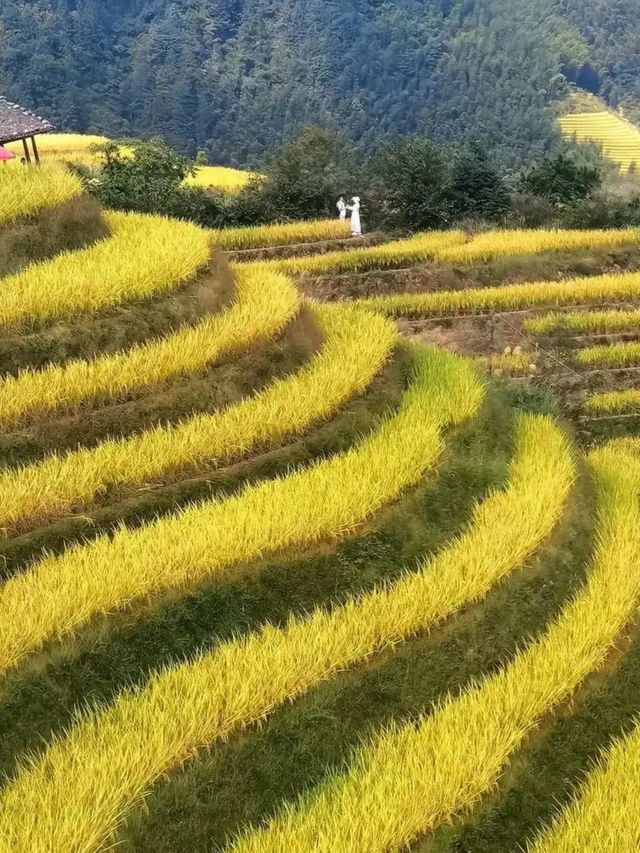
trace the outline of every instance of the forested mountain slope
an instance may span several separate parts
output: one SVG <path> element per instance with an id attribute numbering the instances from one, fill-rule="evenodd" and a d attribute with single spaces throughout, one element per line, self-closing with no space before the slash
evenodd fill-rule
<path id="1" fill-rule="evenodd" d="M 39 110 L 62 126 L 116 135 L 161 133 L 188 152 L 206 146 L 216 160 L 252 165 L 285 137 L 308 123 L 340 127 L 347 136 L 369 148 L 394 132 L 408 133 L 422 127 L 444 142 L 476 136 L 497 148 L 508 164 L 546 146 L 553 133 L 553 103 L 566 92 L 567 79 L 601 92 L 613 102 L 640 97 L 640 25 L 632 7 L 636 0 L 596 0 L 588 5 L 570 0 L 369 0 L 151 0 L 20 0 L 0 6 L 0 88 L 9 96 Z"/>

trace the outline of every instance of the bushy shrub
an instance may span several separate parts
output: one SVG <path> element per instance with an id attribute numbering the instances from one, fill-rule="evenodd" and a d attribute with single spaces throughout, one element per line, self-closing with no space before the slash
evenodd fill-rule
<path id="1" fill-rule="evenodd" d="M 578 153 L 560 151 L 537 162 L 522 172 L 519 178 L 519 191 L 545 199 L 556 205 L 562 205 L 588 198 L 602 183 L 602 173 L 597 164 L 590 162 Z"/>

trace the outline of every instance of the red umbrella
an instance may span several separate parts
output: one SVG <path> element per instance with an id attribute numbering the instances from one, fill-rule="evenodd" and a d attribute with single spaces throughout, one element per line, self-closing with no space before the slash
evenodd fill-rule
<path id="1" fill-rule="evenodd" d="M 14 159 L 16 155 L 12 152 L 0 146 L 0 161 L 6 161 Z"/>

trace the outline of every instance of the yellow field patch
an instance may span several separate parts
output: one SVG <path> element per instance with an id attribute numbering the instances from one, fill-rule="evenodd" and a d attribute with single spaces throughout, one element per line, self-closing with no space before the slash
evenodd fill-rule
<path id="1" fill-rule="evenodd" d="M 220 229 L 212 231 L 214 243 L 227 251 L 321 241 L 348 238 L 350 231 L 349 223 L 336 219 L 301 221 L 302 222 Z"/>
<path id="2" fill-rule="evenodd" d="M 22 166 L 18 165 L 13 168 L 0 166 L 0 224 L 5 224 L 16 218 L 34 215 L 43 210 L 57 207 L 80 195 L 83 190 L 80 180 L 66 170 L 54 164 L 44 165 L 40 167 Z"/>
<path id="3" fill-rule="evenodd" d="M 193 276 L 207 264 L 211 249 L 208 233 L 194 224 L 165 218 L 132 213 L 108 212 L 105 216 L 111 232 L 110 237 L 82 250 L 61 253 L 49 260 L 30 265 L 19 272 L 0 280 L 0 326 L 19 326 L 33 321 L 42 322 L 79 312 L 97 310 L 134 299 L 145 298 L 175 288 Z"/>
<path id="4" fill-rule="evenodd" d="M 257 173 L 228 167 L 207 165 L 196 167 L 195 174 L 188 176 L 183 183 L 187 186 L 206 188 L 213 188 L 232 193 L 238 192 L 246 187 L 254 179 L 261 176 Z"/>
<path id="5" fill-rule="evenodd" d="M 568 114 L 559 119 L 560 126 L 564 135 L 569 138 L 574 138 L 579 142 L 590 142 L 601 146 L 605 156 L 619 165 L 623 174 L 640 165 L 640 131 L 634 125 L 622 118 L 608 111 L 579 113 Z"/>

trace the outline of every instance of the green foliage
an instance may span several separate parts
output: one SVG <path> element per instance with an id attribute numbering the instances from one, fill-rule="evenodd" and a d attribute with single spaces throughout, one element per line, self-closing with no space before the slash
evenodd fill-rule
<path id="1" fill-rule="evenodd" d="M 521 191 L 546 199 L 557 205 L 564 205 L 580 199 L 586 199 L 601 185 L 602 175 L 598 166 L 587 161 L 579 155 L 562 151 L 555 154 L 538 161 L 520 175 L 519 186 Z"/>
<path id="2" fill-rule="evenodd" d="M 241 220 L 266 221 L 293 219 L 309 219 L 336 215 L 335 203 L 340 195 L 354 194 L 359 190 L 349 143 L 336 132 L 321 128 L 311 127 L 306 129 L 295 139 L 285 144 L 271 160 L 264 171 L 265 178 L 256 179 L 238 200 L 236 216 Z"/>
<path id="3" fill-rule="evenodd" d="M 132 136 L 163 135 L 173 145 L 192 154 L 205 148 L 211 161 L 260 167 L 265 156 L 313 122 L 343 130 L 365 151 L 400 135 L 425 131 L 442 143 L 465 144 L 478 137 L 505 165 L 520 165 L 529 155 L 543 155 L 554 135 L 553 102 L 566 94 L 569 80 L 601 92 L 614 103 L 640 101 L 637 0 L 596 0 L 588 4 L 574 0 L 405 0 L 391 2 L 346 3 L 342 0 L 291 0 L 286 4 L 265 0 L 113 0 L 108 5 L 100 0 L 33 0 L 0 4 L 0 89 L 66 128 Z"/>
<path id="4" fill-rule="evenodd" d="M 494 163 L 491 156 L 477 143 L 454 151 L 435 143 L 426 136 L 415 135 L 398 140 L 385 148 L 373 159 L 369 169 L 375 210 L 378 219 L 387 226 L 418 230 L 442 227 L 452 222 L 467 218 L 477 218 L 494 221 L 507 214 L 511 206 L 510 194 L 499 169 Z"/>
<path id="5" fill-rule="evenodd" d="M 135 141 L 130 146 L 134 155 L 115 143 L 108 143 L 104 148 L 105 163 L 98 176 L 91 184 L 103 205 L 114 209 L 124 209 L 150 213 L 157 212 L 167 205 L 167 201 L 179 191 L 181 183 L 191 170 L 191 164 L 161 139 L 154 139 L 148 142 Z"/>
<path id="6" fill-rule="evenodd" d="M 413 231 L 445 227 L 468 219 L 483 222 L 507 221 L 532 227 L 548 225 L 597 228 L 636 225 L 640 223 L 640 196 L 624 197 L 597 188 L 602 178 L 598 159 L 563 151 L 539 161 L 521 174 L 513 198 L 494 156 L 477 143 L 455 149 L 442 146 L 422 134 L 395 139 L 363 166 L 356 165 L 350 144 L 334 131 L 309 127 L 273 156 L 262 175 L 237 194 L 228 195 L 219 191 L 181 185 L 194 165 L 160 139 L 105 146 L 105 165 L 95 173 L 84 169 L 83 176 L 89 190 L 108 208 L 156 213 L 190 220 L 212 228 L 334 216 L 338 196 L 361 195 L 366 228 L 384 227 Z"/>
<path id="7" fill-rule="evenodd" d="M 447 151 L 425 136 L 411 136 L 394 142 L 384 149 L 373 161 L 370 168 L 375 184 L 375 201 L 380 219 L 390 226 L 418 230 L 441 227 L 447 220 L 446 181 L 449 159 Z"/>
<path id="8" fill-rule="evenodd" d="M 509 191 L 501 174 L 486 151 L 476 143 L 459 151 L 453 159 L 447 191 L 452 217 L 456 219 L 468 217 L 476 217 L 493 221 L 500 219 L 509 211 L 511 204 Z"/>
<path id="9" fill-rule="evenodd" d="M 205 192 L 197 187 L 182 187 L 182 180 L 194 170 L 191 161 L 179 154 L 161 139 L 157 138 L 148 141 L 133 140 L 123 147 L 116 143 L 108 143 L 104 148 L 105 164 L 96 172 L 85 171 L 84 177 L 88 188 L 104 206 L 114 209 L 161 214 L 194 221 L 200 224 L 212 227 L 218 227 L 227 223 L 229 216 L 226 200 L 222 193 Z"/>

